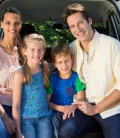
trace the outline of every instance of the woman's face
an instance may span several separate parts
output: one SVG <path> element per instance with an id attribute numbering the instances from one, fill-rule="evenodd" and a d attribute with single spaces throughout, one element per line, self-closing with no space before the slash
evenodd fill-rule
<path id="1" fill-rule="evenodd" d="M 15 38 L 17 36 L 18 36 L 19 33 L 22 25 L 22 23 L 20 15 L 15 13 L 5 13 L 4 16 L 4 18 L 2 22 L 1 23 L 1 27 L 3 28 L 4 32 L 4 37 Z"/>

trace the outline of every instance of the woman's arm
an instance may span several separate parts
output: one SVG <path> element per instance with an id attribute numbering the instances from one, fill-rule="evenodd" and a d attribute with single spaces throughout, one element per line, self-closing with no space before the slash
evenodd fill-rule
<path id="1" fill-rule="evenodd" d="M 13 98 L 12 96 L 13 100 L 12 111 L 14 122 L 15 120 L 17 133 L 17 138 L 21 137 L 22 135 L 21 136 L 20 123 L 20 109 L 21 95 L 22 86 L 23 80 L 23 75 L 22 71 L 17 71 L 14 76 L 13 81 Z"/>
<path id="2" fill-rule="evenodd" d="M 3 117 L 5 113 L 5 112 L 2 106 L 0 104 L 0 117 Z"/>

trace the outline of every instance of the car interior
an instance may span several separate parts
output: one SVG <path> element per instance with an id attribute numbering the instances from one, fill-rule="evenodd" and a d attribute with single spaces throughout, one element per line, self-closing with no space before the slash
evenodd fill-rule
<path id="1" fill-rule="evenodd" d="M 23 25 L 20 34 L 22 38 L 27 34 L 37 32 L 37 33 L 46 34 L 46 32 L 49 32 L 47 36 L 45 36 L 45 38 L 47 42 L 47 48 L 45 56 L 45 60 L 46 60 L 50 63 L 51 63 L 50 56 L 50 51 L 52 46 L 57 42 L 65 43 L 68 44 L 74 40 L 73 36 L 69 33 L 69 29 L 68 28 L 62 21 L 61 17 L 63 10 L 64 7 L 69 4 L 76 3 L 80 3 L 86 7 L 93 21 L 93 28 L 99 32 L 113 37 L 119 40 L 120 40 L 120 0 L 58 0 L 60 1 L 52 0 L 48 1 L 48 0 L 19 0 L 1 0 L 0 3 L 0 13 L 4 8 L 9 7 L 14 7 L 18 8 L 21 12 L 23 17 Z M 94 129 L 92 133 L 88 133 L 83 136 L 82 138 L 104 138 L 102 132 L 99 128 Z M 4 33 L 3 32 L 1 28 L 0 30 L 0 39 L 2 38 Z M 39 24 L 41 24 L 41 22 L 43 27 L 39 27 Z"/>

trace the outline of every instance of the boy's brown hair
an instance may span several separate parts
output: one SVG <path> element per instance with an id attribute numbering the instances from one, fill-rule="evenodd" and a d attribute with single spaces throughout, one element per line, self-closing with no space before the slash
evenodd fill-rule
<path id="1" fill-rule="evenodd" d="M 57 45 L 53 47 L 52 46 L 51 54 L 51 58 L 53 63 L 55 63 L 56 56 L 61 55 L 70 55 L 72 59 L 73 55 L 71 48 L 67 45 Z"/>

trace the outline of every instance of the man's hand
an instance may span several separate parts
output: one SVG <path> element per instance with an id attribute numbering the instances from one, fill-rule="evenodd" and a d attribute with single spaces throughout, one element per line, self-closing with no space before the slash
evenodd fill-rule
<path id="1" fill-rule="evenodd" d="M 85 101 L 83 102 L 75 102 L 71 104 L 76 105 L 78 106 L 78 110 L 79 108 L 83 113 L 87 115 L 92 116 L 98 113 L 96 107 L 96 105 L 92 105 L 89 103 Z"/>

